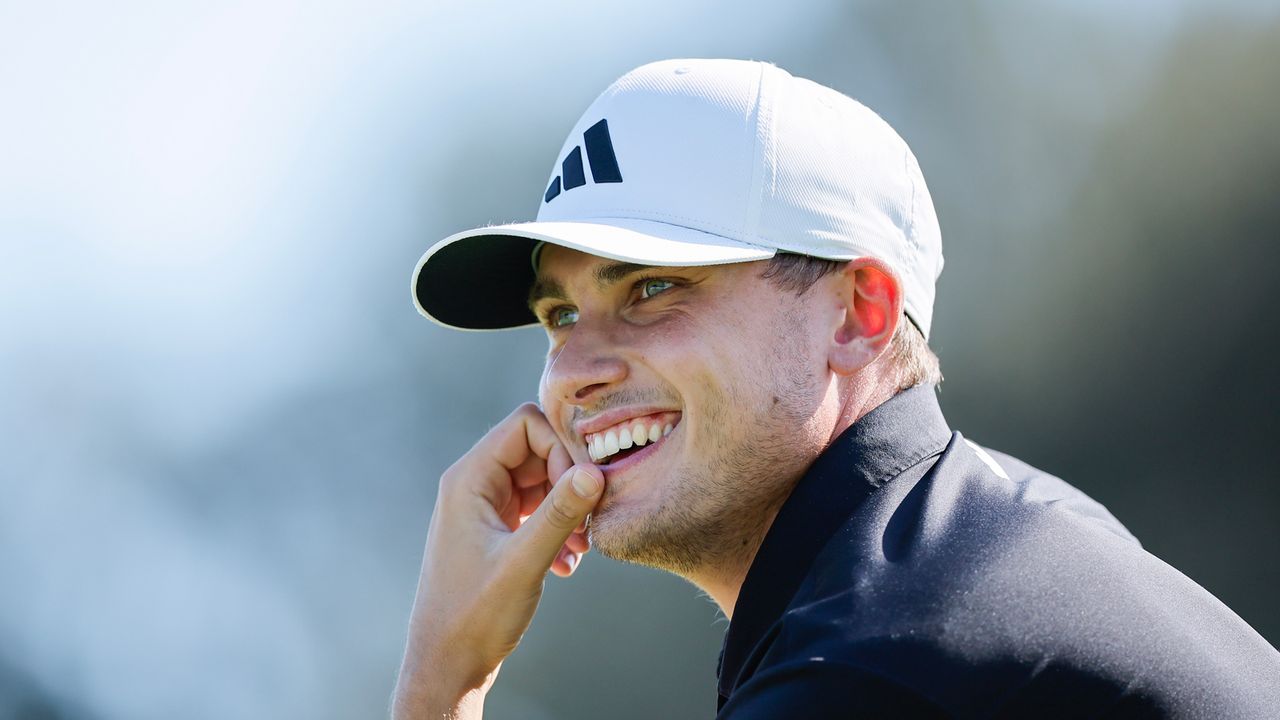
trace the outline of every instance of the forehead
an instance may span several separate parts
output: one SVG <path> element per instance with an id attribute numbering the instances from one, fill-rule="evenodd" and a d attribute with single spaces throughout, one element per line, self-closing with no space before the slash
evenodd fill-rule
<path id="1" fill-rule="evenodd" d="M 605 264 L 618 262 L 611 259 L 548 243 L 543 246 L 537 257 L 537 274 L 538 278 L 553 277 L 559 280 L 569 280 L 580 273 L 589 272 L 597 266 Z"/>

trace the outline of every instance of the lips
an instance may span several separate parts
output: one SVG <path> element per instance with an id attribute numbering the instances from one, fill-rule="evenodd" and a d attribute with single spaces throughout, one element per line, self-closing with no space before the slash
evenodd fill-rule
<path id="1" fill-rule="evenodd" d="M 680 421 L 681 413 L 668 411 L 627 418 L 601 430 L 583 436 L 588 454 L 593 461 L 599 462 L 627 450 L 657 442 L 670 433 Z"/>

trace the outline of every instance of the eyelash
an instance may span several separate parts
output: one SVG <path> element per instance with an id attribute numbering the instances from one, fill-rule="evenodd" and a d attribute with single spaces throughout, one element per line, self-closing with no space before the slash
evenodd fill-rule
<path id="1" fill-rule="evenodd" d="M 659 275 L 639 276 L 630 288 L 633 294 L 641 292 L 645 283 L 656 280 L 670 283 L 670 287 L 648 298 L 642 297 L 636 302 L 643 302 L 672 289 L 680 287 L 682 284 L 678 279 Z M 542 325 L 548 329 L 555 330 L 565 326 L 555 326 L 552 321 L 556 313 L 563 309 L 567 309 L 573 307 L 566 305 L 558 305 L 550 308 L 539 318 Z"/>
<path id="2" fill-rule="evenodd" d="M 677 279 L 656 275 L 650 276 L 640 276 L 632 286 L 632 292 L 642 292 L 644 285 L 648 282 L 657 280 L 668 283 L 671 286 L 662 292 L 681 286 Z M 641 300 L 648 300 L 654 296 L 647 298 L 642 297 Z"/>

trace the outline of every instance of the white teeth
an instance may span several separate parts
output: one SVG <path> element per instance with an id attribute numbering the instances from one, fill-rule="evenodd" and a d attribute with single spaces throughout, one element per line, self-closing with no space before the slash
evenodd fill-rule
<path id="1" fill-rule="evenodd" d="M 646 426 L 644 421 L 635 421 L 632 426 L 618 426 L 597 434 L 585 437 L 587 453 L 593 461 L 601 461 L 623 450 L 656 442 L 672 432 L 674 425 L 668 422 L 665 426 L 655 423 Z"/>

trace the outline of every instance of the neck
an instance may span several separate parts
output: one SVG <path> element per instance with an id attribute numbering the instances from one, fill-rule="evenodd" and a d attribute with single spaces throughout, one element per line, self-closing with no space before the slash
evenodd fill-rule
<path id="1" fill-rule="evenodd" d="M 778 503 L 775 507 L 771 508 L 762 522 L 756 525 L 759 531 L 743 541 L 742 551 L 733 562 L 712 569 L 719 572 L 700 573 L 686 578 L 709 596 L 718 606 L 727 619 L 732 620 L 733 614 L 742 585 L 758 551 L 782 504 Z"/>
<path id="2" fill-rule="evenodd" d="M 897 394 L 898 390 L 895 378 L 890 374 L 884 373 L 881 363 L 877 363 L 864 370 L 870 377 L 841 378 L 843 384 L 840 390 L 839 410 L 826 441 L 827 447 L 859 419 Z"/>

